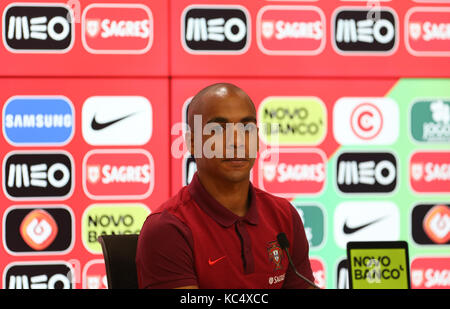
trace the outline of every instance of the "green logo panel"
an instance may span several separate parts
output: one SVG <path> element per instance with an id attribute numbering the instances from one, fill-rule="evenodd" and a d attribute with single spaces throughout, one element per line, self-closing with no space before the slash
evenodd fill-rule
<path id="1" fill-rule="evenodd" d="M 317 145 L 321 143 L 325 137 L 327 130 L 327 112 L 324 104 L 318 97 L 267 97 L 260 105 L 258 109 L 258 119 L 260 123 L 260 137 L 265 144 L 272 145 Z"/>
<path id="2" fill-rule="evenodd" d="M 431 142 L 446 143 L 450 142 L 450 99 L 422 99 L 414 102 L 411 108 L 410 125 L 412 138 L 419 142 Z"/>
<path id="3" fill-rule="evenodd" d="M 324 212 L 321 207 L 315 204 L 301 204 L 293 202 L 293 204 L 300 216 L 303 222 L 307 239 L 309 243 L 311 249 L 316 249 L 321 246 L 324 242 L 325 238 L 325 216 Z"/>
<path id="4" fill-rule="evenodd" d="M 102 235 L 119 234 L 139 234 L 141 228 L 150 211 L 145 205 L 136 203 L 131 203 L 129 204 L 94 204 L 88 207 L 83 214 L 82 221 L 82 237 L 83 243 L 87 250 L 92 253 L 97 254 L 101 254 L 101 247 L 97 240 L 98 237 Z"/>

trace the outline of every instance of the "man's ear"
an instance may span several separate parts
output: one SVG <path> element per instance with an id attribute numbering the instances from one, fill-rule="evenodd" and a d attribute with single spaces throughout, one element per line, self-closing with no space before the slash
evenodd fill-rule
<path id="1" fill-rule="evenodd" d="M 186 131 L 185 136 L 184 136 L 187 149 L 191 154 L 192 155 L 194 155 L 195 154 L 194 149 L 194 135 L 190 129 L 189 127 Z"/>
<path id="2" fill-rule="evenodd" d="M 259 127 L 257 127 L 257 154 L 259 151 Z"/>

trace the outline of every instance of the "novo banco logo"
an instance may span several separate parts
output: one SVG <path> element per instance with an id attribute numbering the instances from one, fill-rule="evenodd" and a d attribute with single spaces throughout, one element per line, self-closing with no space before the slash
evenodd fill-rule
<path id="1" fill-rule="evenodd" d="M 318 97 L 268 97 L 261 102 L 258 108 L 258 121 L 260 124 L 260 138 L 265 144 L 272 145 L 295 146 L 314 145 L 318 145 L 324 140 L 327 130 L 327 112 L 324 104 Z"/>

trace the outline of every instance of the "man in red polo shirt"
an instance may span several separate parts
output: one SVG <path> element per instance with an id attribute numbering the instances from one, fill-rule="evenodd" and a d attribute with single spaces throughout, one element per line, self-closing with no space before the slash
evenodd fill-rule
<path id="1" fill-rule="evenodd" d="M 234 85 L 221 83 L 209 86 L 200 91 L 191 101 L 188 112 L 188 124 L 191 129 L 186 137 L 191 153 L 195 155 L 197 171 L 189 185 L 184 187 L 149 216 L 143 226 L 139 237 L 136 259 L 139 288 L 236 288 L 240 289 L 257 288 L 310 288 L 309 284 L 295 275 L 289 265 L 288 260 L 277 241 L 277 235 L 282 232 L 286 234 L 290 244 L 289 252 L 298 271 L 310 280 L 314 280 L 308 256 L 309 249 L 302 221 L 296 210 L 287 200 L 274 196 L 255 187 L 249 182 L 249 174 L 255 160 L 256 153 L 252 146 L 252 127 L 255 133 L 257 146 L 256 111 L 253 103 L 244 91 Z M 230 124 L 241 124 L 250 129 L 240 132 L 234 130 L 230 135 L 225 129 Z M 210 130 L 198 140 L 194 135 L 208 126 Z M 210 151 L 220 155 L 211 156 L 204 153 L 206 145 L 212 145 Z M 201 119 L 201 127 L 195 122 Z"/>

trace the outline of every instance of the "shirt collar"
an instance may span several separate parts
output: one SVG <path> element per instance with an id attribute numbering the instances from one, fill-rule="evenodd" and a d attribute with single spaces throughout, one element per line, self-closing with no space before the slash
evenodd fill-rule
<path id="1" fill-rule="evenodd" d="M 256 205 L 256 197 L 255 190 L 250 182 L 249 193 L 250 203 L 248 211 L 244 217 L 240 217 L 229 210 L 212 197 L 207 191 L 201 183 L 196 172 L 188 186 L 189 192 L 193 199 L 199 206 L 202 210 L 218 223 L 225 227 L 229 227 L 237 221 L 244 221 L 254 225 L 258 224 L 258 213 Z"/>

